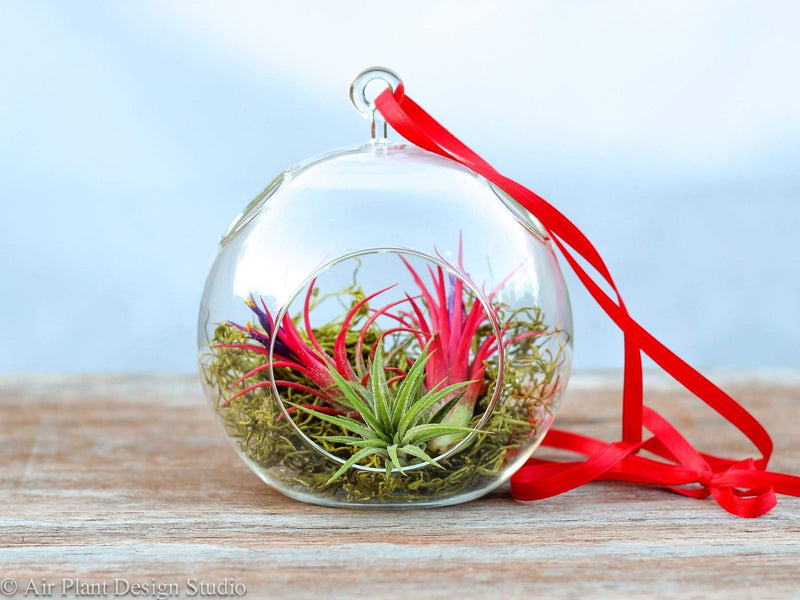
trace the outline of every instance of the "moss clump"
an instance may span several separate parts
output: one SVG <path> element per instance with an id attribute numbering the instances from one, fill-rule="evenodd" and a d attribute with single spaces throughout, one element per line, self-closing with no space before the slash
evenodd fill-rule
<path id="1" fill-rule="evenodd" d="M 408 503 L 445 498 L 482 488 L 494 482 L 520 449 L 538 438 L 549 421 L 552 400 L 559 385 L 558 374 L 565 357 L 566 334 L 559 331 L 547 331 L 539 309 L 526 309 L 508 314 L 501 322 L 507 325 L 505 339 L 520 338 L 507 348 L 502 394 L 481 428 L 458 451 L 437 460 L 443 469 L 426 466 L 385 474 L 383 460 L 375 454 L 357 464 L 382 470 L 377 472 L 354 467 L 332 481 L 331 477 L 342 465 L 315 449 L 296 429 L 334 456 L 346 461 L 358 448 L 326 441 L 323 437 L 348 435 L 343 428 L 300 410 L 291 412 L 288 419 L 269 387 L 260 387 L 234 398 L 239 378 L 266 363 L 266 357 L 245 348 L 228 346 L 250 342 L 245 332 L 227 324 L 217 326 L 202 361 L 206 382 L 219 400 L 216 409 L 229 436 L 235 439 L 242 453 L 256 466 L 295 491 L 334 501 L 361 503 Z M 496 359 L 487 361 L 483 386 L 468 427 L 478 427 L 494 391 L 498 366 Z M 295 404 L 325 407 L 326 403 L 317 396 L 289 387 L 280 387 L 281 398 Z M 323 350 L 331 352 L 343 322 L 335 321 L 312 331 Z M 276 379 L 312 386 L 308 379 L 296 370 L 281 367 L 274 369 Z M 358 331 L 356 320 L 347 335 L 346 347 L 349 362 L 355 365 Z M 412 360 L 408 353 L 412 345 L 395 342 L 393 358 L 400 364 L 409 364 Z M 362 361 L 368 360 L 368 350 L 378 339 L 381 332 L 371 329 L 366 332 Z M 262 370 L 247 377 L 247 386 L 269 381 L 269 370 Z M 477 331 L 476 340 L 493 334 L 487 324 Z"/>

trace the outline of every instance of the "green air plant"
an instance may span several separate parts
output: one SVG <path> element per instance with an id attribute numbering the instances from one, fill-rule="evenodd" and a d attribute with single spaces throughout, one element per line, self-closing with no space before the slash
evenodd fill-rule
<path id="1" fill-rule="evenodd" d="M 430 341 L 394 391 L 388 383 L 385 374 L 382 343 L 378 342 L 368 373 L 369 385 L 365 386 L 356 381 L 344 379 L 334 368 L 328 369 L 342 395 L 338 402 L 358 412 L 362 420 L 327 414 L 300 404 L 288 403 L 296 408 L 346 430 L 350 435 L 322 435 L 320 439 L 359 448 L 331 477 L 327 483 L 333 482 L 359 461 L 372 455 L 377 455 L 383 458 L 387 478 L 395 468 L 404 476 L 407 456 L 418 459 L 436 467 L 442 468 L 426 451 L 428 441 L 443 435 L 462 436 L 479 430 L 466 427 L 441 424 L 442 419 L 463 394 L 463 389 L 475 382 L 467 381 L 443 387 L 439 384 L 424 392 L 425 367 L 431 357 Z M 436 410 L 437 405 L 448 396 L 452 398 Z"/>

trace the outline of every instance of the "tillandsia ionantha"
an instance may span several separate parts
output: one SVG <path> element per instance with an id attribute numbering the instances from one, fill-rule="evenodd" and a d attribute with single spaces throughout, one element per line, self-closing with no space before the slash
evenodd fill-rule
<path id="1" fill-rule="evenodd" d="M 362 420 L 333 416 L 308 407 L 290 403 L 295 407 L 346 430 L 350 435 L 331 435 L 319 436 L 326 441 L 339 443 L 359 448 L 331 477 L 329 482 L 336 479 L 357 462 L 371 455 L 383 457 L 387 478 L 394 468 L 405 475 L 403 467 L 408 465 L 405 459 L 408 455 L 442 469 L 426 451 L 426 443 L 442 435 L 460 435 L 481 430 L 442 424 L 442 419 L 463 394 L 463 389 L 475 382 L 467 381 L 443 387 L 440 382 L 426 392 L 424 388 L 425 367 L 431 358 L 430 341 L 407 373 L 398 383 L 396 391 L 387 383 L 382 345 L 379 341 L 368 373 L 369 385 L 365 386 L 355 381 L 345 379 L 332 367 L 330 373 L 350 408 L 357 411 Z M 452 399 L 431 414 L 439 402 L 448 397 Z"/>
<path id="2" fill-rule="evenodd" d="M 429 268 L 431 284 L 427 285 L 408 259 L 400 256 L 419 291 L 375 308 L 375 301 L 395 285 L 367 295 L 356 284 L 333 294 L 348 298 L 344 316 L 325 325 L 312 328 L 311 311 L 321 301 L 315 279 L 307 286 L 302 313 L 292 318 L 287 311 L 278 324 L 263 299 L 251 295 L 246 302 L 257 322 L 223 322 L 217 329 L 207 373 L 221 388 L 219 410 L 230 411 L 229 426 L 262 464 L 274 464 L 268 446 L 287 443 L 293 434 L 285 428 L 286 414 L 321 447 L 343 460 L 337 471 L 330 470 L 320 479 L 329 460 L 320 453 L 312 464 L 309 451 L 286 445 L 286 452 L 302 458 L 307 474 L 293 476 L 301 485 L 330 486 L 357 464 L 383 470 L 388 482 L 396 471 L 419 493 L 435 478 L 409 466 L 424 463 L 458 470 L 458 474 L 437 479 L 442 487 L 456 487 L 474 469 L 498 470 L 520 442 L 540 425 L 534 414 L 557 385 L 557 366 L 564 357 L 540 352 L 535 341 L 547 333 L 538 309 L 530 308 L 509 313 L 495 298 L 500 285 L 481 302 L 466 284 L 459 251 L 459 265 L 447 268 L 460 276 L 446 275 L 443 267 Z M 489 421 L 480 420 L 505 373 L 504 391 L 521 402 L 494 411 Z M 472 445 L 484 445 L 483 459 L 461 449 L 452 459 L 443 455 L 471 433 L 477 433 Z M 508 349 L 528 374 L 500 372 L 499 348 Z M 343 484 L 349 495 L 365 494 L 366 474 Z M 274 382 L 286 407 L 275 412 L 269 388 Z M 499 323 L 500 341 L 492 324 Z M 265 443 L 263 452 L 252 444 Z"/>
<path id="3" fill-rule="evenodd" d="M 491 332 L 479 339 L 478 332 L 489 321 L 489 317 L 481 302 L 474 297 L 469 307 L 465 300 L 464 279 L 449 274 L 449 294 L 446 289 L 444 269 L 440 266 L 435 270 L 428 266 L 434 292 L 427 286 L 419 274 L 405 258 L 400 257 L 411 274 L 421 293 L 426 311 L 422 310 L 413 297 L 407 296 L 413 311 L 399 311 L 399 321 L 414 330 L 422 342 L 430 343 L 436 352 L 427 375 L 428 386 L 440 380 L 450 383 L 469 380 L 473 381 L 459 400 L 450 410 L 443 420 L 443 424 L 465 426 L 473 416 L 476 401 L 484 387 L 484 377 L 489 359 L 501 345 L 505 347 L 542 333 L 538 331 L 524 332 L 502 341 L 512 323 L 506 323 L 501 331 L 500 343 Z M 432 441 L 430 445 L 435 450 L 444 451 L 460 440 L 460 436 L 444 435 Z M 500 309 L 492 303 L 505 280 L 487 295 L 487 300 L 491 307 L 493 317 L 497 319 Z M 463 255 L 459 247 L 459 265 L 453 269 L 463 272 Z"/>

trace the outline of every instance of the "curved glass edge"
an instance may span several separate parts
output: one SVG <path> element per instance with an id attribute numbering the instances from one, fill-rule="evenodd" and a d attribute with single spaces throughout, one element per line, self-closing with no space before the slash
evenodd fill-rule
<path id="1" fill-rule="evenodd" d="M 292 177 L 292 170 L 282 172 L 271 181 L 262 192 L 261 192 L 236 216 L 223 235 L 220 241 L 220 245 L 223 246 L 231 240 L 251 221 L 258 215 L 268 199 L 287 181 Z"/>
<path id="2" fill-rule="evenodd" d="M 238 233 L 243 230 L 246 225 L 260 214 L 269 199 L 282 187 L 310 168 L 320 163 L 347 155 L 362 152 L 368 147 L 375 146 L 370 141 L 366 144 L 343 147 L 328 151 L 310 158 L 297 164 L 282 172 L 271 181 L 264 190 L 255 197 L 235 218 L 221 238 L 220 245 L 223 246 L 235 238 Z"/>
<path id="3" fill-rule="evenodd" d="M 544 242 L 549 242 L 550 240 L 548 233 L 536 216 L 509 194 L 490 181 L 481 176 L 479 176 L 509 210 L 514 216 L 517 221 L 529 232 Z"/>
<path id="4" fill-rule="evenodd" d="M 449 506 L 465 503 L 478 499 L 492 492 L 507 483 L 516 471 L 524 465 L 542 443 L 554 420 L 551 418 L 536 441 L 517 456 L 509 467 L 500 472 L 495 480 L 480 488 L 422 500 L 417 498 L 406 501 L 364 501 L 340 500 L 314 494 L 287 487 L 278 481 L 273 480 L 269 471 L 264 469 L 252 460 L 234 444 L 231 445 L 237 453 L 256 475 L 271 488 L 294 500 L 325 507 L 352 509 L 387 510 L 419 509 Z"/>

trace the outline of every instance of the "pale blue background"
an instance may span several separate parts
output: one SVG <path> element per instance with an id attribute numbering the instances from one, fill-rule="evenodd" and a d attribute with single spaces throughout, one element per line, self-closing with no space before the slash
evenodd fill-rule
<path id="1" fill-rule="evenodd" d="M 194 369 L 196 308 L 217 240 L 229 221 L 277 172 L 315 153 L 363 140 L 368 132 L 345 99 L 349 82 L 363 67 L 383 63 L 402 74 L 410 94 L 501 170 L 550 199 L 582 227 L 606 257 L 634 316 L 680 353 L 702 367 L 800 366 L 800 268 L 797 224 L 800 217 L 800 35 L 800 4 L 791 2 L 527 3 L 402 2 L 381 7 L 366 3 L 1 2 L 0 19 L 0 373 L 90 371 L 186 371 Z M 574 280 L 570 279 L 576 325 L 577 367 L 621 366 L 621 338 Z"/>

